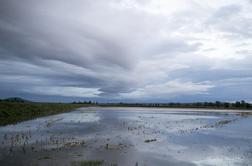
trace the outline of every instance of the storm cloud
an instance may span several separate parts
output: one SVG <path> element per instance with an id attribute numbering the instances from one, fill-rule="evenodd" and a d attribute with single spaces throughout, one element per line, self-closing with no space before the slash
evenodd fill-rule
<path id="1" fill-rule="evenodd" d="M 99 101 L 184 101 L 217 100 L 230 101 L 243 99 L 252 102 L 252 16 L 252 3 L 248 0 L 237 1 L 211 0 L 202 1 L 198 0 L 179 0 L 175 2 L 170 0 L 100 0 L 96 1 L 88 0 L 76 0 L 72 1 L 62 0 L 45 0 L 41 1 L 27 0 L 0 0 L 0 97 L 18 96 L 36 100 L 48 101 L 54 99 L 62 101 L 78 99 L 93 99 Z"/>

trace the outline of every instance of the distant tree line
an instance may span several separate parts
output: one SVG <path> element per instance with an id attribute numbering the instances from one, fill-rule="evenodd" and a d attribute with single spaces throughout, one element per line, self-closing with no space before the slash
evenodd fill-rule
<path id="1" fill-rule="evenodd" d="M 71 103 L 74 104 L 83 104 L 94 105 L 98 105 L 98 102 L 88 101 L 75 101 Z"/>
<path id="2" fill-rule="evenodd" d="M 223 102 L 219 101 L 213 102 L 203 102 L 185 103 L 174 102 L 166 103 L 121 103 L 104 103 L 98 105 L 105 106 L 118 106 L 137 107 L 161 107 L 180 108 L 212 108 L 231 109 L 252 109 L 252 105 L 251 104 L 246 102 L 243 99 L 242 101 L 230 102 Z"/>
<path id="3" fill-rule="evenodd" d="M 75 101 L 71 103 L 73 104 L 80 104 L 94 106 L 113 106 L 132 107 L 160 107 L 179 108 L 210 108 L 229 109 L 252 109 L 252 104 L 249 103 L 244 100 L 240 100 L 242 101 L 230 102 L 223 102 L 219 101 L 211 102 L 203 102 L 183 103 L 176 102 L 162 103 L 122 103 L 124 102 L 116 103 L 99 103 L 95 101 Z M 15 98 L 1 99 L 0 98 L 0 102 L 8 102 L 23 103 L 32 102 L 21 98 L 13 97 Z"/>

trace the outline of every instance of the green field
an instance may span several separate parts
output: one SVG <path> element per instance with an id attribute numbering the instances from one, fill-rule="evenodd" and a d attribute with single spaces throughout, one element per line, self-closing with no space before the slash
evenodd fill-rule
<path id="1" fill-rule="evenodd" d="M 57 103 L 43 103 L 23 102 L 18 102 L 0 101 L 0 124 L 1 126 L 9 124 L 14 124 L 21 121 L 28 120 L 44 116 L 57 114 L 60 113 L 67 112 L 81 107 L 88 106 L 88 104 L 77 104 Z"/>

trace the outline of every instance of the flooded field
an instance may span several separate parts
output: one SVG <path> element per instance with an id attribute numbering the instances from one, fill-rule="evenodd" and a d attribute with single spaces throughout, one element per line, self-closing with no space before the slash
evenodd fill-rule
<path id="1" fill-rule="evenodd" d="M 208 166 L 212 165 L 231 166 L 248 166 L 252 165 L 252 116 L 244 116 L 234 111 L 221 110 L 179 109 L 137 108 L 111 108 L 92 107 L 88 108 L 83 108 L 72 112 L 41 118 L 20 123 L 19 124 L 0 127 L 0 165 L 3 166 L 30 166 L 61 166 L 96 165 L 121 166 L 184 166 Z"/>

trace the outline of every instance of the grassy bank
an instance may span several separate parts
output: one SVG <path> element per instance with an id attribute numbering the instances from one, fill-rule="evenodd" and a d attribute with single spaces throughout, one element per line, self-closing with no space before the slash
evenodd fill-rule
<path id="1" fill-rule="evenodd" d="M 88 104 L 81 104 L 51 103 L 42 103 L 22 102 L 17 102 L 1 101 L 0 104 L 0 124 L 1 126 L 9 124 L 15 124 L 15 123 L 40 117 L 50 115 L 67 112 L 80 107 L 88 106 Z"/>

